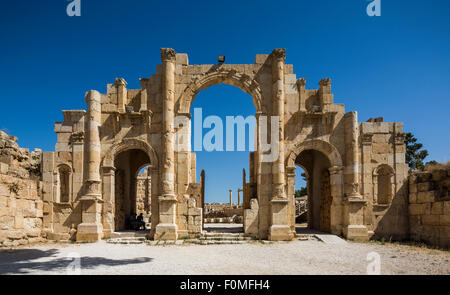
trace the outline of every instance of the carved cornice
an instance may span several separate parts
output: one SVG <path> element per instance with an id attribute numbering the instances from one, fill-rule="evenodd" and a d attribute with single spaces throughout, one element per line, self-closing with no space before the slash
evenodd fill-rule
<path id="1" fill-rule="evenodd" d="M 183 116 L 189 119 L 191 119 L 191 114 L 189 113 L 183 113 L 181 112 L 176 115 L 181 116 Z"/>
<path id="2" fill-rule="evenodd" d="M 161 48 L 161 59 L 163 62 L 166 61 L 175 61 L 176 55 L 176 53 L 174 49 L 170 48 Z"/>
<path id="3" fill-rule="evenodd" d="M 396 134 L 395 135 L 395 144 L 397 145 L 401 145 L 405 144 L 405 140 L 406 134 L 404 133 L 398 133 Z"/>
<path id="4" fill-rule="evenodd" d="M 331 167 L 328 169 L 331 175 L 335 174 L 339 174 L 339 173 L 343 172 L 344 168 L 344 166 L 335 166 Z"/>
<path id="5" fill-rule="evenodd" d="M 83 143 L 84 141 L 84 132 L 82 131 L 78 132 L 75 132 L 71 134 L 70 138 L 70 142 L 73 143 Z"/>
<path id="6" fill-rule="evenodd" d="M 286 176 L 291 177 L 295 177 L 296 173 L 296 167 L 286 167 Z"/>
<path id="7" fill-rule="evenodd" d="M 370 145 L 372 144 L 372 140 L 373 134 L 371 133 L 364 133 L 366 134 L 362 134 L 361 139 L 362 144 L 365 145 Z"/>

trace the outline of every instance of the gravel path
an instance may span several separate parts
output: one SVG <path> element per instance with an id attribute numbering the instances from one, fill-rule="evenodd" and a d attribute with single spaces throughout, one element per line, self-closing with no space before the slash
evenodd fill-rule
<path id="1" fill-rule="evenodd" d="M 103 241 L 93 244 L 46 244 L 12 250 L 0 250 L 0 274 L 66 274 L 66 268 L 74 260 L 66 257 L 72 253 L 81 256 L 81 274 L 179 274 L 183 275 L 212 274 L 365 274 L 368 265 L 367 254 L 374 251 L 381 256 L 381 274 L 450 274 L 450 252 L 426 249 L 402 245 L 365 243 L 349 243 L 342 245 L 332 245 L 317 241 L 299 241 L 262 244 L 257 242 L 239 245 L 184 245 L 150 246 L 143 244 L 134 245 L 108 244 Z"/>

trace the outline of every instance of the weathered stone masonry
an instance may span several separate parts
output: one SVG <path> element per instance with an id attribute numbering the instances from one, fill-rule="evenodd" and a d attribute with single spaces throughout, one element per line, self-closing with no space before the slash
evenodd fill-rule
<path id="1" fill-rule="evenodd" d="M 16 144 L 17 138 L 0 131 L 0 246 L 16 246 L 36 242 L 41 240 L 42 233 L 43 205 L 41 190 L 42 183 L 40 179 L 40 172 L 41 150 L 36 150 L 31 153 L 26 149 L 22 149 Z"/>
<path id="2" fill-rule="evenodd" d="M 204 173 L 200 182 L 196 181 L 196 156 L 191 150 L 191 104 L 198 92 L 213 85 L 224 83 L 238 87 L 250 95 L 256 108 L 257 130 L 270 129 L 272 116 L 278 119 L 279 129 L 272 132 L 279 140 L 277 146 L 279 156 L 272 161 L 265 161 L 268 152 L 262 150 L 262 144 L 272 141 L 257 132 L 256 151 L 250 154 L 249 169 L 243 173 L 243 188 L 244 230 L 248 235 L 271 240 L 290 240 L 295 233 L 295 166 L 301 166 L 308 176 L 308 219 L 311 227 L 357 240 L 366 240 L 372 237 L 409 238 L 411 216 L 408 210 L 408 168 L 405 162 L 405 146 L 401 123 L 388 123 L 379 118 L 360 123 L 354 111 L 346 112 L 344 105 L 334 103 L 330 79 L 321 79 L 318 89 L 306 89 L 306 80 L 293 74 L 293 66 L 285 63 L 285 49 L 276 49 L 270 54 L 257 54 L 254 64 L 189 65 L 187 54 L 177 54 L 173 49 L 161 49 L 161 63 L 151 77 L 140 79 L 141 89 L 127 89 L 126 81 L 120 78 L 108 85 L 105 95 L 93 90 L 86 92 L 87 110 L 63 111 L 64 121 L 54 124 L 58 138 L 54 152 L 43 152 L 41 170 L 43 211 L 42 232 L 55 239 L 75 239 L 79 241 L 95 241 L 123 228 L 123 218 L 143 206 L 138 196 L 137 176 L 141 168 L 150 165 L 148 177 L 151 181 L 147 209 L 151 215 L 151 237 L 157 239 L 174 239 L 201 232 L 204 195 Z"/>

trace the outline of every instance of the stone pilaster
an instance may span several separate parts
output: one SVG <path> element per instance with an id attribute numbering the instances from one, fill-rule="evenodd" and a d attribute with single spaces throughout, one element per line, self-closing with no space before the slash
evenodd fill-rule
<path id="1" fill-rule="evenodd" d="M 78 225 L 77 236 L 77 241 L 95 241 L 101 239 L 103 234 L 103 229 L 101 219 L 101 186 L 100 171 L 101 149 L 99 132 L 99 128 L 101 121 L 101 96 L 98 91 L 92 90 L 86 93 L 86 101 L 88 105 L 86 131 L 87 137 L 85 146 L 86 148 L 85 154 L 87 157 L 87 169 L 86 178 L 84 182 L 84 195 L 80 198 L 82 209 L 82 223 Z"/>
<path id="2" fill-rule="evenodd" d="M 292 232 L 295 232 L 295 217 L 296 213 L 295 206 L 295 179 L 296 171 L 295 167 L 287 167 L 286 170 L 286 190 L 288 201 L 288 223 L 290 227 Z"/>
<path id="3" fill-rule="evenodd" d="M 292 239 L 292 233 L 288 223 L 288 201 L 285 190 L 284 155 L 284 116 L 285 94 L 284 68 L 285 64 L 285 49 L 275 49 L 272 53 L 272 86 L 273 116 L 277 116 L 279 121 L 278 138 L 272 138 L 272 144 L 274 140 L 278 140 L 278 156 L 272 164 L 272 188 L 271 211 L 271 225 L 269 233 L 269 240 L 287 240 Z"/>
<path id="4" fill-rule="evenodd" d="M 188 186 L 190 182 L 191 177 L 191 130 L 190 126 L 191 122 L 190 120 L 191 116 L 189 113 L 179 113 L 175 119 L 174 124 L 174 129 L 176 133 L 175 138 L 175 154 L 176 166 L 177 184 L 175 188 L 176 195 L 184 195 Z"/>
<path id="5" fill-rule="evenodd" d="M 102 175 L 103 205 L 103 221 L 102 219 L 103 227 L 103 231 L 105 236 L 107 236 L 115 230 L 114 218 L 115 210 L 114 206 L 115 202 L 115 172 L 116 168 L 114 167 L 106 166 L 102 167 L 103 171 Z"/>
<path id="6" fill-rule="evenodd" d="M 342 217 L 343 211 L 343 174 L 344 166 L 334 166 L 329 168 L 330 178 L 330 187 L 332 199 L 332 204 L 330 212 L 330 228 L 332 234 L 341 235 L 342 231 L 343 223 Z"/>
<path id="7" fill-rule="evenodd" d="M 176 54 L 174 50 L 169 48 L 161 48 L 162 72 L 162 97 L 163 111 L 162 134 L 163 155 L 161 169 L 161 188 L 162 194 L 159 198 L 159 223 L 156 227 L 155 235 L 155 239 L 173 240 L 177 239 L 176 210 L 176 205 L 177 199 L 175 193 L 175 174 L 174 163 L 175 159 L 174 146 L 174 132 L 173 128 L 174 120 L 175 81 Z"/>
<path id="8" fill-rule="evenodd" d="M 345 196 L 344 202 L 345 210 L 345 215 L 343 232 L 346 238 L 356 240 L 368 240 L 368 230 L 364 223 L 364 209 L 366 202 L 360 194 L 360 185 L 359 181 L 360 175 L 359 146 L 358 138 L 359 132 L 359 125 L 356 112 L 352 111 L 344 115 L 345 153 L 344 188 Z"/>

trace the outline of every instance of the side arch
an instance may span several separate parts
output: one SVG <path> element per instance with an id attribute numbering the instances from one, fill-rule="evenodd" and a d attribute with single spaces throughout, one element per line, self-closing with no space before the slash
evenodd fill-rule
<path id="1" fill-rule="evenodd" d="M 321 140 L 315 139 L 296 143 L 290 150 L 285 160 L 286 171 L 295 171 L 296 164 L 295 162 L 299 154 L 307 150 L 314 150 L 322 153 L 329 161 L 330 168 L 328 169 L 329 175 L 329 188 L 331 196 L 331 203 L 329 209 L 329 218 L 327 231 L 338 235 L 342 234 L 344 218 L 343 217 L 344 211 L 342 206 L 343 194 L 343 170 L 344 170 L 342 158 L 337 148 L 328 142 Z M 295 190 L 294 186 L 295 182 L 295 172 L 287 175 L 287 190 L 292 196 L 292 200 Z M 291 225 L 295 230 L 295 205 L 293 202 L 290 207 L 289 219 L 292 223 Z"/>
<path id="2" fill-rule="evenodd" d="M 114 162 L 115 156 L 121 152 L 133 149 L 143 150 L 149 157 L 153 170 L 157 170 L 159 166 L 157 155 L 151 145 L 146 142 L 142 140 L 138 139 L 128 138 L 130 139 L 124 139 L 120 142 L 112 146 L 106 153 L 103 158 L 101 167 L 114 167 Z"/>
<path id="3" fill-rule="evenodd" d="M 375 205 L 387 205 L 391 203 L 393 197 L 396 190 L 395 182 L 394 178 L 395 172 L 391 166 L 387 164 L 381 164 L 373 169 L 372 177 L 373 189 L 373 201 Z"/>
<path id="4" fill-rule="evenodd" d="M 262 103 L 261 87 L 257 81 L 246 74 L 237 71 L 230 69 L 232 70 L 213 70 L 202 77 L 194 80 L 183 90 L 175 106 L 176 113 L 181 114 L 186 114 L 190 113 L 190 107 L 196 96 L 199 92 L 211 86 L 223 83 L 237 87 L 251 95 L 255 107 L 258 113 L 259 112 L 267 113 Z"/>
<path id="5" fill-rule="evenodd" d="M 315 140 L 309 140 L 297 143 L 292 147 L 291 151 L 286 159 L 286 167 L 295 167 L 295 161 L 297 157 L 302 151 L 309 150 L 316 150 L 321 152 L 328 157 L 330 161 L 331 167 L 342 167 L 343 163 L 342 158 L 339 152 L 335 146 L 325 141 L 321 140 L 313 139 Z"/>

